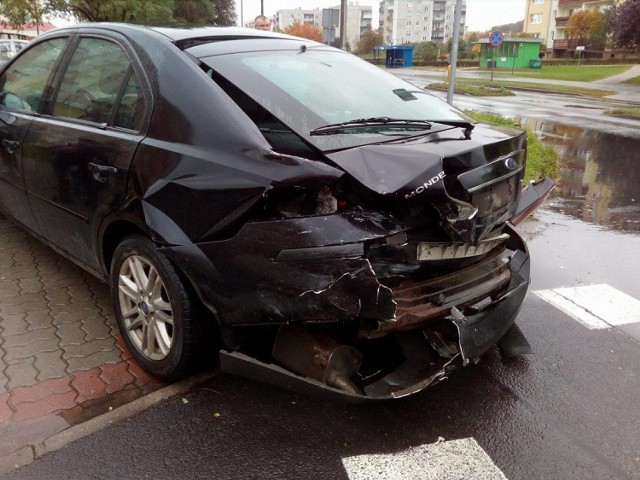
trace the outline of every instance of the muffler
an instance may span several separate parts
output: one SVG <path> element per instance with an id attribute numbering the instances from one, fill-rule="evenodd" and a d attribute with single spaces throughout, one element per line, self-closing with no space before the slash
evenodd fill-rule
<path id="1" fill-rule="evenodd" d="M 274 360 L 295 374 L 314 379 L 334 388 L 350 393 L 361 395 L 361 391 L 349 378 L 358 371 L 362 363 L 362 354 L 353 347 L 341 344 L 333 338 L 323 333 L 309 331 L 307 328 L 299 326 L 283 326 L 278 333 L 273 347 L 272 356 Z"/>

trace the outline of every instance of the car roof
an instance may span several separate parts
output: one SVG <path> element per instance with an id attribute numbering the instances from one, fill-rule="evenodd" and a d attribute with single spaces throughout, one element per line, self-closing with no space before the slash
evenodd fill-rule
<path id="1" fill-rule="evenodd" d="M 125 34 L 135 32 L 142 34 L 154 32 L 163 36 L 183 50 L 196 45 L 226 40 L 249 39 L 263 38 L 268 39 L 292 39 L 297 38 L 298 41 L 308 41 L 308 40 L 277 33 L 246 28 L 196 25 L 157 26 L 123 23 L 100 22 L 96 23 L 83 23 L 69 26 L 47 32 L 48 35 L 65 30 L 89 30 L 101 29 L 119 32 Z"/>

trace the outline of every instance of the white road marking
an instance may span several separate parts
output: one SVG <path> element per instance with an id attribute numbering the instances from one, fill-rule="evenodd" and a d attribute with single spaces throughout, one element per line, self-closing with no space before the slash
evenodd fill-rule
<path id="1" fill-rule="evenodd" d="M 472 437 L 458 440 L 440 441 L 433 444 L 420 446 L 396 453 L 360 455 L 341 459 L 350 480 L 452 480 L 456 479 L 475 480 L 507 480 L 507 478 Z"/>
<path id="2" fill-rule="evenodd" d="M 636 323 L 640 323 L 640 301 L 606 284 L 597 284 L 577 287 L 560 288 L 535 291 L 534 293 L 558 308 L 590 329 L 602 329 Z"/>

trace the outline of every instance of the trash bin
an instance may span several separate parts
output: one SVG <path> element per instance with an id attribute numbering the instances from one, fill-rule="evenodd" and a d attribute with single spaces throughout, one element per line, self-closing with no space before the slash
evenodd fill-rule
<path id="1" fill-rule="evenodd" d="M 496 61 L 494 60 L 488 60 L 487 63 L 487 68 L 495 68 L 496 66 Z"/>
<path id="2" fill-rule="evenodd" d="M 533 59 L 529 61 L 529 68 L 534 69 L 540 69 L 542 68 L 542 64 L 541 60 L 537 59 Z"/>

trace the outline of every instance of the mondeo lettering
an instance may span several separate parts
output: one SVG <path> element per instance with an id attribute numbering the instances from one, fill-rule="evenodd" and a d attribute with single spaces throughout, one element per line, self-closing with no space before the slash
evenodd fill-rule
<path id="1" fill-rule="evenodd" d="M 422 193 L 445 177 L 446 175 L 444 171 L 443 171 L 438 174 L 430 179 L 426 182 L 421 185 L 408 194 L 405 194 L 405 199 L 410 199 Z"/>

